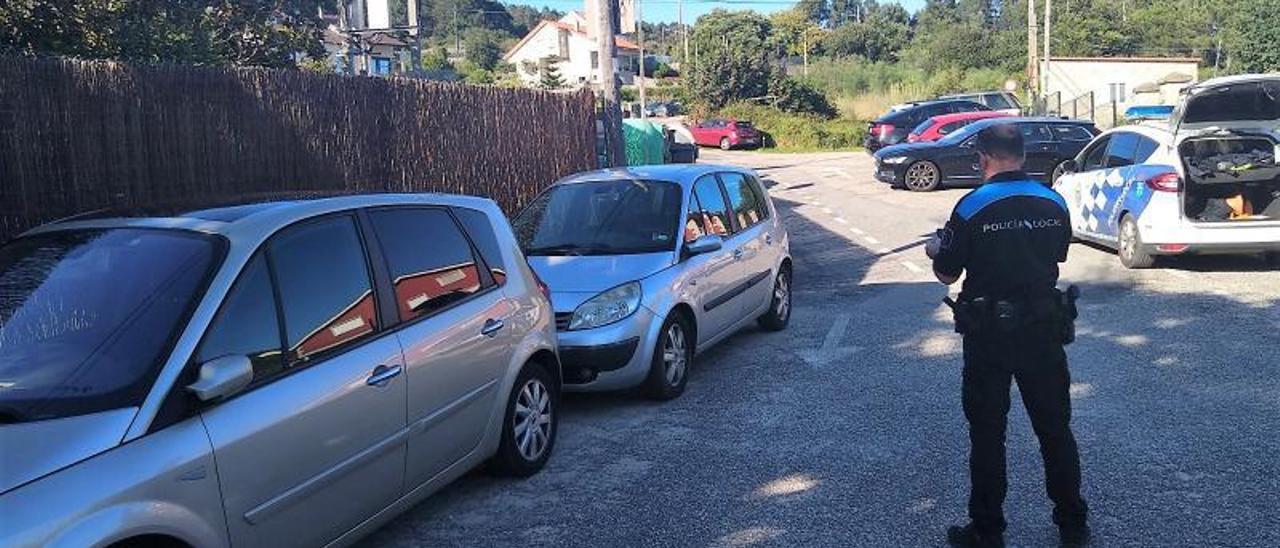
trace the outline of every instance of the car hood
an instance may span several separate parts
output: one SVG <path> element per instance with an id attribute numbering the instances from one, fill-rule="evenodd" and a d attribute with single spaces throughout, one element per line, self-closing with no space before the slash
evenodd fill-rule
<path id="1" fill-rule="evenodd" d="M 570 300 L 583 300 L 603 291 L 627 282 L 640 280 L 671 266 L 674 256 L 672 252 L 618 255 L 552 256 L 528 256 L 528 262 L 536 274 L 550 287 L 557 310 L 561 310 L 560 304 L 568 305 Z M 585 294 L 579 299 L 567 299 L 557 298 L 564 294 Z"/>
<path id="2" fill-rule="evenodd" d="M 0 447 L 4 448 L 0 455 L 0 493 L 7 492 L 20 486 L 117 446 L 122 439 L 138 410 L 132 407 L 91 414 L 41 421 L 0 426 Z"/>
<path id="3" fill-rule="evenodd" d="M 874 153 L 874 157 L 878 160 L 884 158 L 894 156 L 912 156 L 920 154 L 923 152 L 938 148 L 937 144 L 933 142 L 917 142 L 915 143 L 906 143 L 893 145 L 882 148 Z"/>

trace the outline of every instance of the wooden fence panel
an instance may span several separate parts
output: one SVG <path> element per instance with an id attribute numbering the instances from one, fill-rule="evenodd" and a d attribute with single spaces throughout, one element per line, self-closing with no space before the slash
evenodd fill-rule
<path id="1" fill-rule="evenodd" d="M 123 63 L 0 56 L 0 241 L 39 223 L 101 208 L 229 198 L 244 194 L 296 191 L 435 191 L 488 196 L 512 212 L 557 178 L 596 166 L 593 100 L 591 92 L 559 93 L 405 80 L 321 75 L 298 71 L 208 68 L 164 65 L 134 67 Z"/>

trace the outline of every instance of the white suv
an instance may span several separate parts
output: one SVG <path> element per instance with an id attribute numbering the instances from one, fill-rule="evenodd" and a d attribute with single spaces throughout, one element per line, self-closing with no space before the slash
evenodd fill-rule
<path id="1" fill-rule="evenodd" d="M 1195 253 L 1263 253 L 1272 261 L 1280 260 L 1280 168 L 1276 160 L 1280 147 L 1280 75 L 1246 75 L 1209 80 L 1189 88 L 1170 122 L 1119 127 L 1097 136 L 1067 168 L 1071 172 L 1059 178 L 1054 187 L 1068 202 L 1075 236 L 1117 249 L 1121 263 L 1130 268 L 1151 267 L 1156 256 Z"/>

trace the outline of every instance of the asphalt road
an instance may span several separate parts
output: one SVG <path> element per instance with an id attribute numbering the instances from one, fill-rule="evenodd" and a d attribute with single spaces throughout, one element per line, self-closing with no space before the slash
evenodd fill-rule
<path id="1" fill-rule="evenodd" d="M 556 451 L 544 472 L 521 482 L 472 473 L 366 539 L 366 546 L 942 546 L 945 526 L 964 521 L 967 492 L 967 433 L 959 401 L 960 343 L 940 300 L 949 290 L 933 280 L 921 239 L 944 221 L 963 189 L 923 194 L 894 191 L 871 179 L 871 162 L 865 153 L 791 155 L 709 151 L 702 160 L 754 166 L 772 183 L 770 192 L 789 226 L 796 266 L 794 322 L 781 334 L 749 329 L 698 358 L 684 397 L 659 405 L 625 393 L 567 397 Z M 1251 258 L 1190 258 L 1145 271 L 1126 271 L 1111 253 L 1076 243 L 1062 277 L 1084 288 L 1078 342 L 1070 347 L 1074 419 L 1097 546 L 1280 546 L 1280 273 Z M 1025 413 L 1015 400 L 1008 435 L 1010 490 L 1006 506 L 1010 546 L 1057 546 L 1037 445 Z"/>

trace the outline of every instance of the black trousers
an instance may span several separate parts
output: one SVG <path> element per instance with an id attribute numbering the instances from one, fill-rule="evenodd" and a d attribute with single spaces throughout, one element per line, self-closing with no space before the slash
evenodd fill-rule
<path id="1" fill-rule="evenodd" d="M 1011 380 L 1016 380 L 1025 407 L 1039 442 L 1045 470 L 1048 496 L 1054 503 L 1053 520 L 1060 527 L 1076 527 L 1085 525 L 1088 507 L 1080 495 L 1081 475 L 1077 445 L 1070 427 L 1070 377 L 1063 345 L 1048 336 L 1031 333 L 965 335 L 962 399 L 965 415 L 969 423 L 971 447 L 970 462 L 971 486 L 968 512 L 977 529 L 989 532 L 1004 531 L 1006 524 L 1002 508 L 1007 489 L 1005 437 L 1010 398 Z"/>

